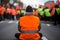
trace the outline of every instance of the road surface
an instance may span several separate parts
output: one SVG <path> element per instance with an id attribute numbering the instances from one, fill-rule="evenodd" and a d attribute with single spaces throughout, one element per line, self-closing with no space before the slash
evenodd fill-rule
<path id="1" fill-rule="evenodd" d="M 18 29 L 18 21 L 16 20 L 17 21 L 7 20 L 5 21 L 1 21 L 0 24 L 0 40 L 17 40 L 14 35 L 16 35 L 14 34 L 19 32 Z M 55 26 L 52 24 L 54 22 L 49 22 L 41 21 L 41 28 L 40 33 L 44 34 L 43 35 L 42 39 L 47 40 L 60 40 L 60 26 L 59 25 Z"/>

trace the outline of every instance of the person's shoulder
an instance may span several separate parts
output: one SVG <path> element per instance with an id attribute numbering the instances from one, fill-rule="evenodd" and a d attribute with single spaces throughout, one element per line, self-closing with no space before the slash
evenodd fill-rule
<path id="1" fill-rule="evenodd" d="M 34 17 L 34 18 L 39 20 L 39 17 L 35 16 Z"/>
<path id="2" fill-rule="evenodd" d="M 40 18 L 36 16 L 34 16 L 34 20 L 37 22 L 40 22 Z"/>
<path id="3" fill-rule="evenodd" d="M 24 17 L 20 17 L 19 20 L 20 21 L 24 20 Z"/>
<path id="4" fill-rule="evenodd" d="M 23 16 L 18 19 L 23 19 L 27 17 Z"/>

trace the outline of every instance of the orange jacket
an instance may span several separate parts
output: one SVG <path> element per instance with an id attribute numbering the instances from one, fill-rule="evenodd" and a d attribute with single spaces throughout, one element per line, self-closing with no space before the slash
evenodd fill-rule
<path id="1" fill-rule="evenodd" d="M 40 36 L 38 33 L 30 34 L 25 34 L 21 33 L 19 37 L 20 40 L 40 40 L 41 37 Z"/>
<path id="2" fill-rule="evenodd" d="M 8 7 L 6 13 L 10 14 L 11 13 L 11 9 L 9 8 Z"/>
<path id="3" fill-rule="evenodd" d="M 26 31 L 35 30 L 39 30 L 38 27 L 40 23 L 40 21 L 38 17 L 32 15 L 30 16 L 31 15 L 27 16 L 28 15 L 21 17 L 19 21 L 20 22 L 20 26 L 21 30 Z M 32 34 L 34 33 L 31 34 L 27 33 L 28 34 L 21 33 L 21 36 L 20 34 L 19 39 L 24 40 L 39 40 L 40 38 L 39 34 L 37 33 Z"/>
<path id="4" fill-rule="evenodd" d="M 20 18 L 20 22 L 21 30 L 38 30 L 38 27 L 40 23 L 40 21 L 38 17 L 31 15 L 33 16 L 25 16 Z M 27 24 L 27 22 L 28 22 L 28 23 Z"/>
<path id="5" fill-rule="evenodd" d="M 14 17 L 17 13 L 17 12 L 13 7 L 11 10 L 11 13 Z"/>
<path id="6" fill-rule="evenodd" d="M 4 7 L 0 7 L 0 14 L 3 15 L 4 15 L 5 8 Z"/>

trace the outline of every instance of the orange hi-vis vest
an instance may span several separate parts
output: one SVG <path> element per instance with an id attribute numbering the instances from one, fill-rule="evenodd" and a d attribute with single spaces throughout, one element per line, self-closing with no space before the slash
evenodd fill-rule
<path id="1" fill-rule="evenodd" d="M 9 8 L 8 7 L 6 13 L 10 14 L 11 13 L 11 9 Z"/>
<path id="2" fill-rule="evenodd" d="M 19 37 L 20 40 L 39 40 L 40 39 L 40 35 L 38 34 L 38 32 L 37 33 L 32 32 L 35 31 L 35 32 L 38 31 L 39 29 L 38 29 L 38 26 L 39 26 L 40 22 L 39 18 L 33 15 L 29 15 L 30 16 L 27 15 L 20 18 L 19 22 L 20 22 L 20 28 L 21 28 L 21 31 L 22 31 Z M 22 33 L 23 32 L 23 33 Z"/>
<path id="3" fill-rule="evenodd" d="M 4 7 L 0 7 L 0 14 L 3 15 L 4 15 L 5 8 Z"/>
<path id="4" fill-rule="evenodd" d="M 14 8 L 12 10 L 11 8 L 11 13 L 14 17 L 17 13 L 17 12 Z"/>

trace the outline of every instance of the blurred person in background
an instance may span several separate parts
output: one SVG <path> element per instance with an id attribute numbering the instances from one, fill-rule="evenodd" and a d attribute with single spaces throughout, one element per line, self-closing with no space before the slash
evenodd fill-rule
<path id="1" fill-rule="evenodd" d="M 51 14 L 50 12 L 51 17 L 51 21 L 54 21 L 54 14 L 56 9 L 55 6 L 56 5 L 53 1 L 52 4 L 50 5 L 52 5 L 50 10 Z"/>
<path id="2" fill-rule="evenodd" d="M 57 10 L 58 6 L 57 4 L 55 7 L 56 9 L 54 15 L 54 25 L 57 25 L 58 19 L 58 8 Z"/>
<path id="3" fill-rule="evenodd" d="M 5 9 L 2 4 L 1 6 L 0 4 L 0 21 L 3 20 L 4 20 L 4 15 Z"/>
<path id="4" fill-rule="evenodd" d="M 58 24 L 60 24 L 60 1 L 58 0 L 58 8 L 59 6 L 58 10 L 59 8 L 58 19 Z"/>
<path id="5" fill-rule="evenodd" d="M 60 9 L 59 5 L 56 5 L 55 7 L 56 9 L 54 15 L 54 25 L 60 24 Z"/>
<path id="6" fill-rule="evenodd" d="M 11 8 L 12 20 L 16 20 L 16 15 L 17 13 L 16 9 L 12 6 Z"/>
<path id="7" fill-rule="evenodd" d="M 39 17 L 40 15 L 41 20 L 44 19 L 44 12 L 42 7 L 41 9 L 41 5 L 38 9 Z"/>
<path id="8" fill-rule="evenodd" d="M 50 10 L 47 6 L 44 10 L 44 15 L 45 19 L 44 17 L 45 21 L 50 21 Z"/>
<path id="9" fill-rule="evenodd" d="M 25 9 L 22 9 L 19 16 L 21 17 L 25 15 L 26 11 Z"/>
<path id="10" fill-rule="evenodd" d="M 16 17 L 17 21 L 20 17 L 21 10 L 15 10 L 17 11 Z"/>
<path id="11" fill-rule="evenodd" d="M 9 6 L 6 10 L 7 18 L 8 19 L 12 19 L 11 8 Z"/>

